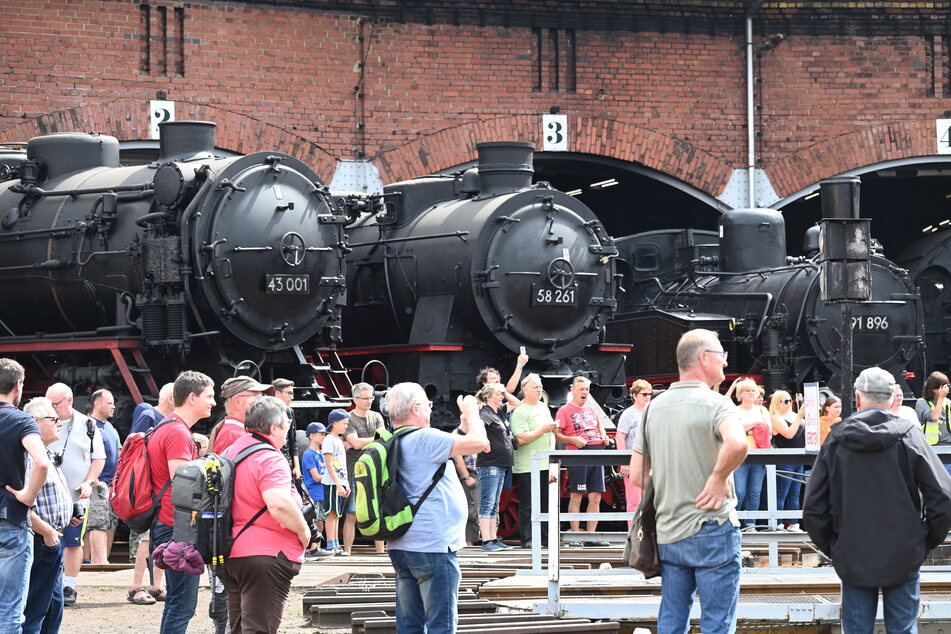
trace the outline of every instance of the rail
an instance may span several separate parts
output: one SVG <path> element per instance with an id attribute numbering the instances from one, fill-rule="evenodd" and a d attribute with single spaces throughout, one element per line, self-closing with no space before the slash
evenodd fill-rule
<path id="1" fill-rule="evenodd" d="M 591 465 L 612 466 L 626 464 L 630 461 L 630 450 L 608 450 L 593 452 L 571 450 L 532 451 L 531 464 L 531 523 L 532 545 L 530 574 L 548 574 L 548 614 L 561 615 L 560 561 L 561 521 L 631 521 L 634 512 L 564 513 L 560 511 L 560 474 L 562 467 Z M 767 507 L 765 511 L 737 511 L 739 519 L 766 519 L 771 527 L 782 519 L 802 519 L 802 511 L 781 510 L 776 508 L 776 477 L 789 477 L 777 472 L 777 465 L 813 465 L 817 454 L 800 449 L 750 449 L 745 464 L 766 465 L 766 493 Z M 808 543 L 808 535 L 804 533 L 789 533 L 781 531 L 740 533 L 744 542 L 767 543 L 769 568 L 744 568 L 743 574 L 774 574 L 781 570 L 783 574 L 808 573 L 811 569 L 779 568 L 779 543 Z M 573 570 L 572 575 L 609 575 L 630 574 L 630 569 L 617 569 Z M 541 495 L 541 473 L 547 473 L 549 512 L 540 513 Z M 588 536 L 611 541 L 624 541 L 627 531 L 594 533 Z M 951 446 L 933 448 L 944 464 L 951 464 Z M 541 530 L 547 525 L 547 564 L 543 568 Z M 922 571 L 948 571 L 948 566 L 923 566 Z"/>

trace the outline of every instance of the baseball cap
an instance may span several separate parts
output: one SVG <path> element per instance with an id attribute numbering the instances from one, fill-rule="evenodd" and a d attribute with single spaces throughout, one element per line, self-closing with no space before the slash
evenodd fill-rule
<path id="1" fill-rule="evenodd" d="M 896 383 L 892 374 L 878 367 L 870 367 L 862 371 L 856 379 L 854 386 L 856 391 L 872 396 L 878 396 L 882 397 L 882 402 L 886 401 L 890 401 L 894 394 L 894 387 Z"/>
<path id="2" fill-rule="evenodd" d="M 327 431 L 326 427 L 322 424 L 318 422 L 311 422 L 307 427 L 306 432 L 307 436 L 317 433 L 326 433 Z"/>
<path id="3" fill-rule="evenodd" d="M 328 415 L 328 426 L 334 423 L 339 420 L 349 418 L 348 412 L 342 409 L 333 409 Z"/>
<path id="4" fill-rule="evenodd" d="M 258 382 L 249 376 L 243 375 L 227 379 L 222 385 L 221 390 L 221 395 L 223 399 L 228 399 L 238 394 L 243 391 L 259 392 L 267 394 L 273 394 L 275 388 L 271 385 L 266 385 Z"/>

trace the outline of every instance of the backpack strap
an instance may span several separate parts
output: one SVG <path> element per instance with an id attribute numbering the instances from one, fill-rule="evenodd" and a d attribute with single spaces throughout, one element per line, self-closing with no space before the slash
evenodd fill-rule
<path id="1" fill-rule="evenodd" d="M 233 460 L 236 472 L 237 465 L 251 455 L 260 451 L 269 449 L 277 451 L 270 443 L 258 442 L 240 451 Z M 266 504 L 255 513 L 255 514 L 234 537 L 233 541 L 236 541 L 256 520 L 260 518 L 267 509 Z"/>
<path id="2" fill-rule="evenodd" d="M 147 444 L 153 433 L 162 426 L 173 422 L 178 419 L 167 417 L 161 421 L 155 426 L 147 431 L 144 435 L 143 442 L 143 446 L 147 461 L 148 459 L 148 453 Z M 172 484 L 172 476 L 175 474 L 170 474 L 170 478 L 161 489 L 157 495 L 152 495 L 152 499 L 153 507 L 158 506 L 166 492 Z M 154 526 L 158 519 L 158 513 L 156 513 L 152 521 L 152 526 Z"/>
<path id="3" fill-rule="evenodd" d="M 426 490 L 412 507 L 413 515 L 415 516 L 422 504 L 435 488 L 438 483 L 444 475 L 448 462 L 440 464 L 433 476 L 432 481 Z M 423 428 L 418 427 L 404 426 L 394 431 L 394 435 L 398 439 Z"/>

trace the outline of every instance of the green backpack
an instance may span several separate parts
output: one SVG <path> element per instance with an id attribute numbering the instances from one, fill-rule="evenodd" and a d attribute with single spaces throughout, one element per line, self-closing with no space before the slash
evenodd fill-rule
<path id="1" fill-rule="evenodd" d="M 418 510 L 445 473 L 446 463 L 442 464 L 436 471 L 430 485 L 415 504 L 410 503 L 397 479 L 401 439 L 411 433 L 418 431 L 419 427 L 406 426 L 398 428 L 394 433 L 383 428 L 376 430 L 375 439 L 364 448 L 353 469 L 355 482 L 356 508 L 356 526 L 364 536 L 377 540 L 393 540 L 405 534 L 411 525 Z"/>

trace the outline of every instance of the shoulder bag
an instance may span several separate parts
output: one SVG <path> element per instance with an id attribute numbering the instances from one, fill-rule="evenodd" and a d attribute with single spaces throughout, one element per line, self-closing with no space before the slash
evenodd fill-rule
<path id="1" fill-rule="evenodd" d="M 660 576 L 661 570 L 656 531 L 656 508 L 654 502 L 654 490 L 653 479 L 647 479 L 646 469 L 642 469 L 641 480 L 643 495 L 632 522 L 624 552 L 624 557 L 631 567 L 642 572 L 647 579 Z M 645 455 L 649 456 L 647 429 L 649 405 L 644 412 L 642 430 L 644 442 Z"/>

